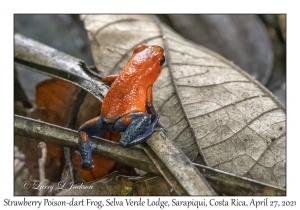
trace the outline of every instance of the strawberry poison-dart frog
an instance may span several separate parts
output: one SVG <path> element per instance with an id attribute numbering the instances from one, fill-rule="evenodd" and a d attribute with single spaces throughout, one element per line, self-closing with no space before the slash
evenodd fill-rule
<path id="1" fill-rule="evenodd" d="M 140 45 L 135 48 L 131 57 L 121 72 L 117 75 L 109 76 L 102 79 L 104 83 L 112 83 L 110 88 L 105 97 L 102 103 L 101 111 L 101 115 L 84 123 L 79 129 L 79 152 L 81 159 L 81 167 L 88 171 L 92 166 L 92 151 L 96 146 L 89 141 L 89 136 L 100 135 L 113 130 L 120 131 L 122 135 L 119 144 L 124 147 L 131 146 L 142 142 L 152 135 L 155 130 L 161 130 L 165 131 L 159 122 L 159 115 L 153 106 L 152 90 L 153 84 L 156 81 L 162 70 L 162 67 L 165 61 L 164 50 L 162 47 L 154 45 L 150 46 L 144 45 Z"/>

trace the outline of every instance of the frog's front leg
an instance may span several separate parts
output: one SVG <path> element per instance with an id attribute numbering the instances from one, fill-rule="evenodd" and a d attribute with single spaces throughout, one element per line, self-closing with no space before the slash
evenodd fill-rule
<path id="1" fill-rule="evenodd" d="M 149 85 L 151 86 L 148 86 L 147 90 L 146 99 L 146 103 L 147 113 L 151 115 L 152 121 L 154 120 L 157 114 L 157 113 L 153 105 L 153 85 Z"/>
<path id="2" fill-rule="evenodd" d="M 109 86 L 117 79 L 118 75 L 112 75 L 102 78 L 102 82 L 108 84 L 109 84 Z"/>
<path id="3" fill-rule="evenodd" d="M 147 112 L 151 115 L 151 119 L 152 123 L 155 123 L 153 129 L 156 131 L 160 131 L 167 132 L 167 131 L 160 123 L 158 119 L 159 118 L 159 114 L 155 109 L 153 105 L 153 85 L 149 85 L 147 89 L 147 99 L 146 104 Z"/>
<path id="4" fill-rule="evenodd" d="M 89 136 L 100 135 L 110 131 L 113 129 L 113 125 L 105 123 L 102 118 L 102 116 L 99 116 L 88 121 L 82 125 L 80 127 L 78 131 L 79 133 L 79 151 L 75 151 L 80 155 L 81 165 L 82 169 L 87 170 L 88 170 L 93 167 L 92 162 L 92 151 L 96 146 L 96 145 L 89 141 Z"/>
<path id="5" fill-rule="evenodd" d="M 123 132 L 120 142 L 120 146 L 127 147 L 132 146 L 145 141 L 151 136 L 154 131 L 154 127 L 157 122 L 158 118 L 154 121 L 156 122 L 151 122 L 151 117 L 148 113 L 138 112 L 134 112 L 136 113 L 131 113 L 124 116 L 117 120 L 114 126 L 114 129 Z"/>

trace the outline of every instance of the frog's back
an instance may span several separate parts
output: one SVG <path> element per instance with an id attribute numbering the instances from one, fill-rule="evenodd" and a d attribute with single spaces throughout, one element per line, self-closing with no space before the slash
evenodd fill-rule
<path id="1" fill-rule="evenodd" d="M 134 112 L 146 112 L 146 88 L 143 88 L 143 85 L 139 84 L 139 82 L 134 82 L 134 78 L 130 79 L 124 81 L 122 77 L 119 76 L 112 85 L 106 96 L 103 101 L 101 111 L 102 116 L 109 122 L 115 122 L 116 119 L 129 113 Z"/>
<path id="2" fill-rule="evenodd" d="M 140 45 L 134 49 L 133 54 L 128 62 L 124 67 L 112 85 L 104 99 L 102 104 L 101 113 L 104 118 L 109 122 L 115 122 L 116 119 L 129 113 L 136 112 L 146 112 L 147 88 L 155 82 L 159 75 L 162 69 L 161 60 L 162 60 L 164 51 L 162 47 L 158 46 L 152 46 Z"/>

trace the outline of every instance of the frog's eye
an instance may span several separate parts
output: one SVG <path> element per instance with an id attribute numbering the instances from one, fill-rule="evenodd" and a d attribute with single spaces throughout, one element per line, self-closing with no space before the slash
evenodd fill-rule
<path id="1" fill-rule="evenodd" d="M 165 62 L 165 56 L 163 56 L 160 62 L 160 66 L 162 66 Z"/>

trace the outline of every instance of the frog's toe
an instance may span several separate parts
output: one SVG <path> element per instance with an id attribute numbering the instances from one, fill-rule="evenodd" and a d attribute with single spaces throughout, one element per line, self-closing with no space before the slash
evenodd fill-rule
<path id="1" fill-rule="evenodd" d="M 88 159 L 82 158 L 82 157 L 81 153 L 77 150 L 75 150 L 75 154 L 76 152 L 80 157 L 80 165 L 83 170 L 91 170 L 89 169 L 94 168 L 94 165 L 92 164 L 93 160 L 92 159 Z"/>
<path id="2" fill-rule="evenodd" d="M 130 146 L 131 146 L 131 144 L 127 142 L 124 142 L 120 141 L 119 143 L 122 147 L 126 148 Z"/>
<path id="3" fill-rule="evenodd" d="M 77 150 L 75 150 L 75 153 L 79 155 L 81 158 L 81 155 L 79 151 Z"/>
<path id="4" fill-rule="evenodd" d="M 153 131 L 151 132 L 158 131 L 162 131 L 166 133 L 167 131 L 160 123 L 159 121 L 160 115 L 158 112 L 154 121 L 153 121 L 151 125 L 152 125 Z"/>
<path id="5" fill-rule="evenodd" d="M 93 151 L 97 146 L 97 145 L 93 143 L 89 143 L 91 144 L 91 150 Z"/>
<path id="6" fill-rule="evenodd" d="M 154 127 L 153 130 L 156 131 L 161 131 L 165 133 L 167 133 L 167 130 L 159 123 L 161 122 L 157 122 Z"/>
<path id="7" fill-rule="evenodd" d="M 83 160 L 80 165 L 82 166 L 80 167 L 84 170 L 91 170 L 89 169 L 94 168 L 94 164 L 93 166 L 92 161 L 87 160 Z"/>

